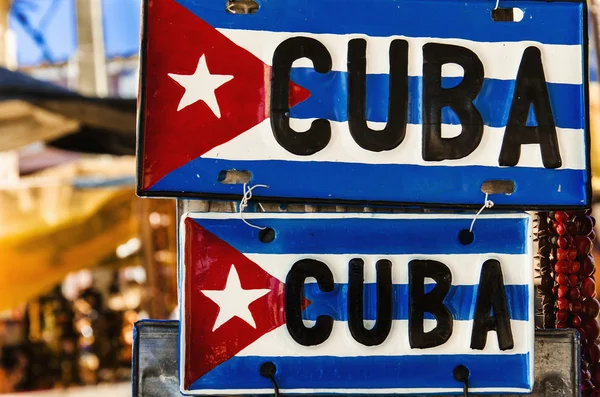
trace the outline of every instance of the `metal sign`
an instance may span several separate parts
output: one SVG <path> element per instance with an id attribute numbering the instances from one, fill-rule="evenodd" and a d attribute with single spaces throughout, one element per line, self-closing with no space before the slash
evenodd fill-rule
<path id="1" fill-rule="evenodd" d="M 481 207 L 486 184 L 501 180 L 509 185 L 508 194 L 494 196 L 497 208 L 541 208 L 584 207 L 590 204 L 587 99 L 587 37 L 585 1 L 501 1 L 502 7 L 519 7 L 523 17 L 520 22 L 496 22 L 492 17 L 495 1 L 465 1 L 375 0 L 366 5 L 363 0 L 307 0 L 261 0 L 256 14 L 238 15 L 225 11 L 226 0 L 145 0 L 140 118 L 138 194 L 147 196 L 210 197 L 231 198 L 242 195 L 242 185 L 231 184 L 230 171 L 241 171 L 249 183 L 269 185 L 269 190 L 257 190 L 255 196 L 308 202 L 331 201 Z"/>
<path id="2" fill-rule="evenodd" d="M 135 326 L 133 352 L 133 397 L 181 397 L 177 374 L 178 334 L 179 321 L 146 321 L 137 322 Z M 535 379 L 533 391 L 530 397 L 545 397 L 552 396 L 579 397 L 581 393 L 580 380 L 580 345 L 577 331 L 572 329 L 537 329 L 535 333 Z M 512 393 L 511 397 L 519 396 Z"/>
<path id="3" fill-rule="evenodd" d="M 462 392 L 462 385 L 453 378 L 453 370 L 462 364 L 470 370 L 469 389 L 475 393 L 530 392 L 533 384 L 533 286 L 530 219 L 528 214 L 499 214 L 480 216 L 473 227 L 474 239 L 466 239 L 473 215 L 425 214 L 331 214 L 253 213 L 240 220 L 240 213 L 205 213 L 184 215 L 180 227 L 182 283 L 182 318 L 180 354 L 181 393 L 203 395 L 241 395 L 274 394 L 270 381 L 260 375 L 260 367 L 267 362 L 276 369 L 275 379 L 282 393 L 299 394 L 433 394 Z"/>

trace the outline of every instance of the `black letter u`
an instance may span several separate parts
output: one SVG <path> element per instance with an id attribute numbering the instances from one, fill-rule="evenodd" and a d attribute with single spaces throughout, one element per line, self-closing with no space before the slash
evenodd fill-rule
<path id="1" fill-rule="evenodd" d="M 364 345 L 369 346 L 379 345 L 385 341 L 391 329 L 392 321 L 393 304 L 392 297 L 392 278 L 391 273 L 392 265 L 389 260 L 379 260 L 376 265 L 377 273 L 377 317 L 375 325 L 372 329 L 368 330 L 364 327 L 363 317 L 364 311 L 364 263 L 362 259 L 357 258 L 350 260 L 349 267 L 348 302 L 348 323 L 351 334 L 356 341 Z"/>
<path id="2" fill-rule="evenodd" d="M 404 40 L 394 40 L 391 44 L 389 54 L 390 63 L 389 76 L 389 91 L 387 123 L 383 130 L 373 130 L 367 126 L 366 113 L 366 41 L 362 39 L 354 39 L 349 42 L 348 49 L 348 120 L 350 133 L 358 145 L 367 150 L 378 152 L 392 150 L 402 143 L 405 137 L 406 129 L 408 98 L 408 43 Z"/>

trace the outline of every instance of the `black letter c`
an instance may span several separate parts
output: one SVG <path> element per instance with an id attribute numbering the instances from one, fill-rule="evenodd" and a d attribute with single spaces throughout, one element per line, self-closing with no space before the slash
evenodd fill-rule
<path id="1" fill-rule="evenodd" d="M 305 279 L 309 277 L 314 277 L 317 281 L 320 290 L 324 292 L 331 292 L 334 288 L 334 282 L 333 275 L 328 267 L 325 263 L 311 259 L 302 259 L 294 264 L 287 276 L 285 287 L 285 307 L 286 325 L 289 332 L 293 339 L 298 343 L 305 346 L 311 346 L 320 344 L 327 340 L 332 331 L 333 325 L 333 318 L 326 315 L 318 315 L 316 323 L 312 328 L 308 328 L 304 325 L 302 317 L 302 303 L 304 295 L 304 287 Z"/>
<path id="2" fill-rule="evenodd" d="M 295 37 L 286 40 L 279 45 L 274 53 L 272 67 L 270 113 L 271 126 L 276 140 L 284 148 L 295 155 L 307 156 L 318 152 L 327 146 L 331 137 L 331 129 L 329 121 L 325 119 L 318 119 L 313 121 L 309 130 L 299 133 L 291 129 L 289 121 L 289 92 L 290 72 L 294 61 L 305 57 L 311 59 L 315 70 L 319 73 L 325 74 L 331 71 L 332 65 L 331 55 L 322 43 L 315 39 L 304 37 Z"/>

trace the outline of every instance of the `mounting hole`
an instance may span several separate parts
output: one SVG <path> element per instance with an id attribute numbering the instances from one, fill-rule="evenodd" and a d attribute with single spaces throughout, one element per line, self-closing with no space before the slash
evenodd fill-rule
<path id="1" fill-rule="evenodd" d="M 266 228 L 259 231 L 259 240 L 264 243 L 269 243 L 273 241 L 274 241 L 276 235 L 275 230 L 269 227 Z"/>
<path id="2" fill-rule="evenodd" d="M 524 12 L 519 8 L 496 8 L 491 11 L 491 16 L 493 21 L 500 22 L 520 22 L 524 16 Z"/>
<path id="3" fill-rule="evenodd" d="M 511 195 L 515 190 L 515 185 L 514 181 L 510 180 L 485 180 L 481 186 L 481 192 L 487 194 L 498 194 Z"/>
<path id="4" fill-rule="evenodd" d="M 218 181 L 223 184 L 246 184 L 250 182 L 252 175 L 249 171 L 241 170 L 229 169 L 231 170 L 221 170 L 218 175 L 217 178 Z"/>
<path id="5" fill-rule="evenodd" d="M 254 0 L 227 0 L 225 8 L 227 12 L 234 14 L 253 14 L 257 12 L 259 8 L 259 4 Z"/>
<path id="6" fill-rule="evenodd" d="M 454 378 L 458 381 L 463 383 L 467 382 L 470 375 L 470 371 L 469 370 L 466 366 L 462 365 L 458 365 L 458 366 L 454 368 L 453 373 Z"/>
<path id="7" fill-rule="evenodd" d="M 474 233 L 468 229 L 464 229 L 459 232 L 458 238 L 461 244 L 466 245 L 473 243 L 474 239 Z"/>
<path id="8" fill-rule="evenodd" d="M 274 363 L 272 362 L 264 362 L 260 367 L 260 375 L 266 378 L 271 378 L 275 376 L 276 372 L 276 367 Z"/>

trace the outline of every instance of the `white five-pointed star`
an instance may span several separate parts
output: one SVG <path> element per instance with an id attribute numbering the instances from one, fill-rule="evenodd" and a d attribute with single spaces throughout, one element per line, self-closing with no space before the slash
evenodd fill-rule
<path id="1" fill-rule="evenodd" d="M 234 265 L 232 265 L 225 286 L 224 290 L 201 290 L 201 292 L 219 306 L 219 312 L 213 328 L 213 332 L 222 325 L 234 317 L 238 317 L 243 320 L 254 328 L 257 328 L 252 314 L 249 309 L 249 305 L 256 300 L 270 292 L 270 289 L 252 289 L 248 290 L 242 288 L 239 277 Z"/>
<path id="2" fill-rule="evenodd" d="M 192 75 L 186 75 L 170 73 L 167 75 L 174 80 L 185 89 L 184 94 L 181 99 L 178 106 L 177 111 L 181 110 L 188 106 L 193 104 L 200 100 L 204 101 L 217 117 L 221 119 L 221 114 L 218 102 L 215 94 L 215 90 L 231 80 L 235 76 L 227 75 L 210 74 L 204 54 L 199 59 L 196 70 Z"/>

